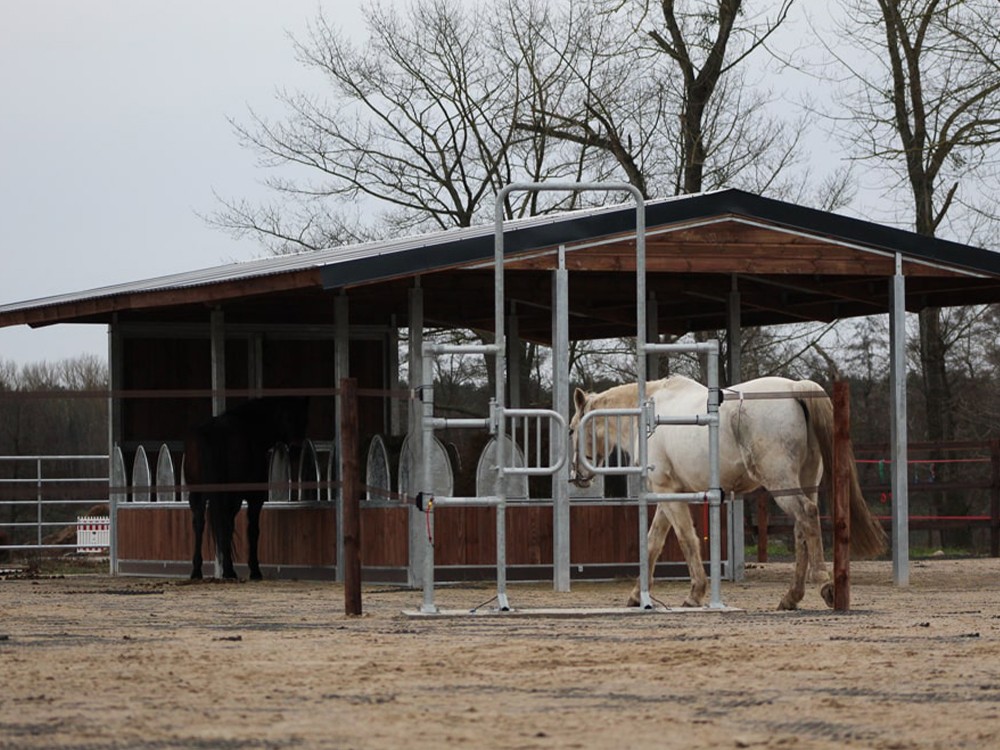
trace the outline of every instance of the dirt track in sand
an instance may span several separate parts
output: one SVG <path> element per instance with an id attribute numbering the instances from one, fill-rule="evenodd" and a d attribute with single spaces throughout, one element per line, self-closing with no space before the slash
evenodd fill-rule
<path id="1" fill-rule="evenodd" d="M 892 587 L 890 563 L 854 563 L 853 612 L 834 615 L 811 588 L 799 612 L 774 612 L 791 572 L 788 564 L 749 569 L 746 584 L 723 584 L 723 600 L 744 611 L 561 619 L 468 618 L 453 620 L 408 620 L 399 612 L 419 606 L 420 592 L 370 587 L 364 593 L 364 617 L 344 617 L 342 588 L 326 583 L 199 584 L 93 575 L 56 579 L 0 581 L 0 748 L 616 748 L 995 748 L 1000 747 L 1000 560 L 913 562 L 909 589 Z M 628 592 L 629 583 L 575 584 L 573 593 L 555 595 L 549 585 L 511 586 L 513 606 L 618 606 Z M 440 589 L 437 602 L 443 607 L 472 608 L 492 596 L 489 586 Z M 681 602 L 686 585 L 658 584 L 654 594 L 669 605 Z"/>

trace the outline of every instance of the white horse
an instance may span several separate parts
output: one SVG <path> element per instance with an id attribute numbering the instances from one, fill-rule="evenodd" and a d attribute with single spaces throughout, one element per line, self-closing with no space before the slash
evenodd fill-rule
<path id="1" fill-rule="evenodd" d="M 766 376 L 727 389 L 728 393 L 773 394 L 771 398 L 726 399 L 720 406 L 720 468 L 722 491 L 740 494 L 762 487 L 770 490 L 779 506 L 794 518 L 795 569 L 792 585 L 780 601 L 779 609 L 795 609 L 803 597 L 808 572 L 828 605 L 833 607 L 833 588 L 824 560 L 816 494 L 827 467 L 832 478 L 833 406 L 818 383 Z M 587 487 L 595 476 L 579 462 L 582 451 L 593 466 L 601 465 L 615 445 L 637 457 L 635 420 L 595 417 L 583 436 L 578 429 L 583 414 L 595 409 L 636 408 L 638 384 L 626 384 L 596 394 L 577 389 L 574 395 L 576 411 L 570 426 L 573 454 L 570 480 L 578 486 Z M 649 490 L 656 493 L 705 491 L 709 484 L 708 442 L 705 427 L 659 425 L 648 439 Z M 687 503 L 659 503 L 647 536 L 649 582 L 670 528 L 674 529 L 689 569 L 692 585 L 684 606 L 702 606 L 707 584 L 699 544 Z M 708 388 L 686 377 L 676 376 L 646 384 L 647 397 L 654 401 L 656 415 L 692 415 L 706 412 Z M 871 516 L 858 484 L 855 463 L 851 454 L 850 507 L 851 552 L 861 557 L 878 556 L 886 547 L 886 536 L 880 524 Z M 629 605 L 639 605 L 638 581 L 629 599 Z"/>

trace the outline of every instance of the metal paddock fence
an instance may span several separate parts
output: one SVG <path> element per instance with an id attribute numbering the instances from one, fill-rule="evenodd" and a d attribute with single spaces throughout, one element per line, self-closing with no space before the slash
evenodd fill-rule
<path id="1" fill-rule="evenodd" d="M 80 511 L 108 501 L 108 455 L 46 455 L 0 456 L 0 538 L 0 553 L 36 553 L 46 550 L 79 550 L 78 541 L 68 542 L 53 541 L 58 529 L 76 529 Z M 90 538 L 86 547 L 92 551 L 96 546 Z"/>

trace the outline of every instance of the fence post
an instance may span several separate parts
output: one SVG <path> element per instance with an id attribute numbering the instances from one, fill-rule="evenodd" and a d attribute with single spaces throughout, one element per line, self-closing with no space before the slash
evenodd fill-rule
<path id="1" fill-rule="evenodd" d="M 850 443 L 850 387 L 848 381 L 838 381 L 833 384 L 834 433 L 833 501 L 832 505 L 833 527 L 832 536 L 834 581 L 834 610 L 847 611 L 850 607 L 850 494 L 851 490 Z"/>
<path id="2" fill-rule="evenodd" d="M 757 561 L 761 563 L 768 563 L 768 525 L 769 521 L 768 514 L 768 494 L 764 489 L 759 489 L 755 492 L 757 500 Z"/>
<path id="3" fill-rule="evenodd" d="M 991 471 L 991 500 L 990 523 L 990 544 L 992 557 L 1000 557 L 1000 438 L 996 438 L 990 441 Z"/>
<path id="4" fill-rule="evenodd" d="M 36 527 L 37 537 L 37 545 L 41 547 L 43 540 L 43 499 L 42 476 L 42 458 L 36 458 L 36 481 L 37 523 Z"/>
<path id="5" fill-rule="evenodd" d="M 343 544 L 345 613 L 349 615 L 362 615 L 361 580 L 360 520 L 360 494 L 358 448 L 357 380 L 353 378 L 343 378 L 340 383 L 341 395 L 341 457 Z"/>

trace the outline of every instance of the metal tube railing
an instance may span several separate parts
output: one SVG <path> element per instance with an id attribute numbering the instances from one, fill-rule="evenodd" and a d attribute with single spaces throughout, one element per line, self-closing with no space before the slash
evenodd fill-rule
<path id="1" fill-rule="evenodd" d="M 587 426 L 590 425 L 590 439 L 594 438 L 597 420 L 615 418 L 619 420 L 618 434 L 621 434 L 620 421 L 623 416 L 634 417 L 645 422 L 649 435 L 659 425 L 708 426 L 709 486 L 703 491 L 664 493 L 651 493 L 645 484 L 649 467 L 648 442 L 644 435 L 636 435 L 635 448 L 639 458 L 632 467 L 596 466 L 583 450 L 577 458 L 586 469 L 596 474 L 638 474 L 641 483 L 638 506 L 640 519 L 639 575 L 640 607 L 653 608 L 649 590 L 649 562 L 646 541 L 648 526 L 648 502 L 705 502 L 709 503 L 710 608 L 722 608 L 721 591 L 721 505 L 722 499 L 719 448 L 719 408 L 721 400 L 718 377 L 718 341 L 691 344 L 650 344 L 645 347 L 647 352 L 666 353 L 683 352 L 705 354 L 708 359 L 708 396 L 705 413 L 692 415 L 656 415 L 653 403 L 641 399 L 637 408 L 596 409 L 582 415 L 579 427 L 580 435 L 587 435 Z M 604 429 L 604 457 L 609 456 L 609 429 Z M 639 388 L 640 395 L 645 393 L 644 388 Z"/>
<path id="2" fill-rule="evenodd" d="M 0 507 L 31 507 L 35 509 L 34 520 L 27 521 L 0 522 L 0 528 L 22 529 L 35 528 L 32 543 L 1 545 L 0 549 L 11 550 L 76 549 L 76 544 L 44 544 L 44 530 L 49 528 L 64 527 L 77 523 L 75 518 L 62 521 L 45 521 L 45 508 L 53 506 L 92 505 L 101 502 L 102 498 L 70 498 L 52 497 L 51 489 L 58 486 L 64 488 L 80 485 L 109 485 L 108 476 L 88 477 L 45 477 L 45 465 L 57 462 L 102 462 L 105 467 L 108 459 L 106 455 L 88 454 L 45 455 L 36 454 L 19 456 L 0 456 L 0 463 L 23 463 L 34 467 L 33 477 L 0 477 L 0 484 L 24 487 L 26 497 L 0 500 Z"/>

